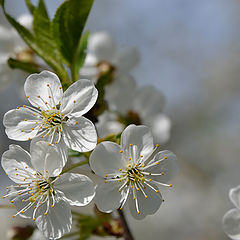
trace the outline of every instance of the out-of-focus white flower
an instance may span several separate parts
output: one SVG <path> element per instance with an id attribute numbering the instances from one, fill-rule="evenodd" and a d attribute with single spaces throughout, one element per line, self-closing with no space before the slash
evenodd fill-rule
<path id="1" fill-rule="evenodd" d="M 236 240 L 240 240 L 240 186 L 238 186 L 238 187 L 230 189 L 229 194 L 229 198 L 236 208 L 230 210 L 224 215 L 223 220 L 223 229 L 224 231 L 231 239 Z"/>
<path id="2" fill-rule="evenodd" d="M 89 39 L 88 48 L 88 53 L 83 67 L 80 71 L 80 75 L 89 79 L 96 80 L 99 73 L 107 71 L 111 67 L 115 69 L 116 73 L 122 73 L 126 74 L 130 72 L 136 65 L 139 61 L 139 54 L 135 47 L 130 47 L 119 50 L 117 49 L 116 44 L 114 40 L 110 34 L 106 32 L 98 32 L 91 35 Z"/>
<path id="3" fill-rule="evenodd" d="M 12 28 L 4 25 L 0 25 L 0 76 L 1 74 L 0 81 L 0 90 L 3 90 L 7 88 L 11 81 L 11 80 L 15 80 L 18 75 L 18 79 L 19 77 L 19 71 L 14 71 L 10 69 L 7 63 L 8 59 L 12 57 L 22 60 L 28 60 L 33 57 L 33 55 L 26 45 L 19 36 L 15 29 Z M 29 29 L 31 28 L 32 24 L 32 17 L 29 15 L 22 15 L 16 20 L 19 22 L 24 26 Z"/>
<path id="4" fill-rule="evenodd" d="M 121 209 L 127 201 L 131 214 L 137 219 L 141 219 L 148 215 L 154 214 L 159 208 L 162 202 L 162 197 L 157 187 L 159 185 L 172 187 L 172 184 L 166 184 L 177 173 L 178 169 L 175 155 L 169 151 L 162 151 L 157 153 L 158 144 L 154 147 L 152 134 L 149 128 L 144 126 L 129 125 L 123 132 L 121 138 L 121 145 L 111 142 L 102 142 L 95 148 L 90 157 L 90 165 L 93 171 L 98 175 L 106 179 L 98 185 L 96 191 L 96 197 L 95 201 L 98 208 L 104 212 L 111 212 L 119 208 Z"/>
<path id="5" fill-rule="evenodd" d="M 125 76 L 121 75 L 118 79 L 109 85 L 105 90 L 105 98 L 108 103 L 109 109 L 112 113 L 106 113 L 99 118 L 99 122 L 96 124 L 100 137 L 103 137 L 111 133 L 118 133 L 122 131 L 126 126 L 132 123 L 139 124 L 143 124 L 151 127 L 154 137 L 159 144 L 162 144 L 168 141 L 170 136 L 171 122 L 169 118 L 165 115 L 162 112 L 165 103 L 163 95 L 159 91 L 152 87 L 145 87 L 137 88 L 136 85 L 135 80 L 129 76 Z"/>
<path id="6" fill-rule="evenodd" d="M 67 147 L 80 152 L 86 152 L 91 150 L 96 146 L 97 140 L 97 135 L 93 123 L 82 115 L 88 112 L 93 106 L 97 99 L 98 93 L 92 81 L 83 79 L 79 80 L 73 84 L 63 93 L 62 87 L 59 78 L 54 73 L 47 71 L 43 71 L 39 74 L 33 74 L 28 77 L 25 83 L 24 88 L 27 98 L 29 101 L 35 108 L 25 105 L 9 111 L 4 116 L 3 123 L 6 128 L 6 133 L 10 139 L 22 141 L 34 139 L 34 141 L 43 140 L 49 142 L 49 144 L 57 144 L 60 150 L 65 157 L 63 165 L 67 159 Z"/>
<path id="7" fill-rule="evenodd" d="M 35 229 L 32 235 L 28 240 L 47 240 L 47 238 L 45 238 L 42 232 L 37 229 Z"/>
<path id="8" fill-rule="evenodd" d="M 3 154 L 1 163 L 3 168 L 10 179 L 18 185 L 7 187 L 8 193 L 3 198 L 10 198 L 12 203 L 16 206 L 18 212 L 13 217 L 19 215 L 26 218 L 32 218 L 42 233 L 48 238 L 55 239 L 59 238 L 64 234 L 70 231 L 72 223 L 72 219 L 70 206 L 85 206 L 92 200 L 95 194 L 95 190 L 92 181 L 86 176 L 79 174 L 67 173 L 60 175 L 62 169 L 59 158 L 63 158 L 55 146 L 49 146 L 45 141 L 38 141 L 31 149 L 30 154 L 17 145 L 10 145 L 9 150 Z"/>

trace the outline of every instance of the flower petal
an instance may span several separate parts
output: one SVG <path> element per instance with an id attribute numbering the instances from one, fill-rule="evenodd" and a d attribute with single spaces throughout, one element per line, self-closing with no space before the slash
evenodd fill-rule
<path id="1" fill-rule="evenodd" d="M 44 215 L 44 212 L 46 212 L 46 204 L 41 205 L 37 210 L 36 213 L 36 221 L 35 219 L 36 224 L 39 229 L 44 235 L 46 238 L 51 239 L 57 239 L 61 237 L 65 234 L 69 232 L 70 232 L 72 224 L 72 217 L 70 208 L 68 203 L 67 203 L 58 196 L 55 198 L 56 202 L 54 208 L 50 207 L 48 212 L 47 215 Z"/>
<path id="2" fill-rule="evenodd" d="M 119 145 L 115 143 L 107 141 L 104 141 L 97 145 L 95 149 L 93 151 L 90 157 L 89 163 L 91 168 L 95 173 L 96 174 L 100 176 L 105 177 L 106 174 L 114 173 L 119 174 L 119 169 L 121 168 L 125 169 L 127 164 L 125 160 L 120 152 L 121 149 Z"/>
<path id="3" fill-rule="evenodd" d="M 84 117 L 77 117 L 79 118 L 72 117 L 72 118 L 68 120 L 66 124 L 63 127 L 63 138 L 67 146 L 72 149 L 76 151 L 83 152 L 87 152 L 93 150 L 97 143 L 97 135 L 96 130 L 94 125 L 91 121 Z"/>
<path id="4" fill-rule="evenodd" d="M 117 70 L 126 73 L 133 69 L 139 62 L 140 60 L 140 55 L 138 50 L 134 47 L 126 47 L 128 48 L 121 49 L 121 50 L 117 52 L 116 56 L 116 60 Z"/>
<path id="5" fill-rule="evenodd" d="M 155 141 L 160 145 L 164 144 L 165 143 L 169 140 L 170 136 L 171 125 L 171 121 L 166 115 L 162 114 L 158 114 L 158 115 L 146 117 L 143 122 L 148 126 L 152 126 L 151 127 L 154 137 Z"/>
<path id="6" fill-rule="evenodd" d="M 224 231 L 231 239 L 236 240 L 240 240 L 240 210 L 238 209 L 231 209 L 224 215 L 223 220 L 223 229 Z"/>
<path id="7" fill-rule="evenodd" d="M 63 160 L 61 159 L 63 158 L 56 147 L 52 145 L 48 146 L 50 145 L 46 142 L 44 141 L 41 141 L 37 142 L 33 142 L 31 145 L 31 149 L 30 149 L 32 164 L 36 170 L 44 175 L 44 176 L 49 177 L 53 177 L 59 175 L 61 172 L 63 167 L 62 164 Z"/>
<path id="8" fill-rule="evenodd" d="M 130 197 L 129 195 L 128 203 L 129 209 L 133 217 L 137 219 L 142 219 L 146 217 L 147 215 L 151 215 L 155 213 L 158 210 L 162 203 L 162 197 L 160 193 L 161 192 L 156 192 L 148 186 L 144 185 L 147 187 L 144 190 L 145 194 L 149 197 L 145 198 L 145 197 L 141 190 L 137 191 L 135 191 L 136 193 L 136 200 L 133 199 L 133 191 L 130 192 Z M 137 213 L 136 202 L 137 201 L 139 212 L 140 210 L 140 214 Z M 156 190 L 157 188 L 154 184 L 151 184 Z"/>
<path id="9" fill-rule="evenodd" d="M 137 146 L 137 153 L 136 151 L 137 156 L 143 155 L 144 157 L 149 155 L 153 150 L 154 149 L 153 140 L 152 134 L 149 128 L 143 125 L 137 126 L 133 124 L 131 124 L 124 130 L 121 136 L 121 144 L 124 150 L 125 149 L 129 149 L 129 145 L 131 144 Z"/>
<path id="10" fill-rule="evenodd" d="M 148 163 L 148 165 L 155 163 L 157 163 L 150 167 L 146 166 L 145 169 L 145 171 L 150 172 L 153 174 L 159 174 L 163 173 L 165 175 L 160 175 L 156 176 L 152 175 L 151 178 L 156 181 L 163 183 L 165 183 L 174 178 L 177 174 L 179 170 L 177 162 L 177 158 L 176 155 L 171 152 L 167 150 L 163 151 L 162 151 L 156 154 L 153 160 Z"/>
<path id="11" fill-rule="evenodd" d="M 20 141 L 25 141 L 31 139 L 36 136 L 37 133 L 39 129 L 39 125 L 35 123 L 40 119 L 38 118 L 37 117 L 37 113 L 36 113 L 35 117 L 33 114 L 35 114 L 33 111 L 27 108 L 22 107 L 18 109 L 13 109 L 5 113 L 3 120 L 3 124 L 6 128 L 6 133 L 9 138 L 12 139 Z"/>
<path id="12" fill-rule="evenodd" d="M 137 90 L 133 99 L 133 108 L 132 110 L 140 114 L 140 117 L 143 119 L 148 117 L 149 116 L 155 115 L 161 112 L 165 104 L 164 97 L 161 92 L 152 87 L 142 87 Z"/>
<path id="13" fill-rule="evenodd" d="M 29 177 L 33 177 L 35 172 L 31 167 L 30 163 L 31 158 L 30 154 L 19 146 L 17 145 L 10 145 L 8 150 L 3 153 L 1 163 L 4 170 L 8 175 L 10 179 L 19 184 L 24 183 L 30 182 Z M 25 181 L 23 179 L 27 178 Z"/>
<path id="14" fill-rule="evenodd" d="M 93 81 L 92 81 L 85 79 L 81 79 L 71 85 L 64 93 L 61 103 L 60 109 L 62 113 L 66 115 L 71 114 L 72 116 L 79 117 L 86 113 L 93 107 L 96 102 L 98 96 L 98 92 L 94 85 Z"/>
<path id="15" fill-rule="evenodd" d="M 54 184 L 54 187 L 59 190 L 64 194 L 63 199 L 73 206 L 84 206 L 90 203 L 93 198 L 95 194 L 95 189 L 93 183 L 90 178 L 84 175 L 80 174 L 69 173 L 65 173 L 58 178 Z"/>
<path id="16" fill-rule="evenodd" d="M 134 93 L 136 89 L 136 83 L 133 77 L 127 74 L 118 74 L 114 80 L 115 81 L 105 88 L 105 99 L 108 103 L 110 110 L 115 111 L 120 114 L 125 116 L 128 112 L 132 110 L 133 106 Z"/>
<path id="17" fill-rule="evenodd" d="M 122 183 L 120 183 L 116 181 L 117 182 L 113 182 L 101 183 L 97 186 L 96 191 L 95 202 L 97 206 L 100 211 L 108 213 L 113 211 L 119 208 L 120 207 L 122 202 L 126 196 L 124 192 L 122 191 L 120 192 L 118 191 Z"/>
<path id="18" fill-rule="evenodd" d="M 91 35 L 88 44 L 88 49 L 90 53 L 95 55 L 98 59 L 98 61 L 107 61 L 111 63 L 114 60 L 116 52 L 116 46 L 114 40 L 110 34 L 106 32 L 98 32 Z"/>
<path id="19" fill-rule="evenodd" d="M 42 71 L 41 73 L 37 74 L 31 74 L 26 80 L 24 87 L 25 92 L 28 99 L 31 104 L 36 107 L 40 107 L 43 111 L 49 109 L 48 104 L 52 107 L 58 105 L 62 97 L 63 93 L 61 83 L 57 75 L 49 71 Z"/>
<path id="20" fill-rule="evenodd" d="M 235 188 L 230 189 L 229 193 L 229 197 L 232 202 L 236 207 L 236 208 L 240 209 L 240 185 Z"/>

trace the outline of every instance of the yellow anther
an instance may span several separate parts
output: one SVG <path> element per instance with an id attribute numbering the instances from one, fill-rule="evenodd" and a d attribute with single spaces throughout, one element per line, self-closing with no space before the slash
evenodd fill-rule
<path id="1" fill-rule="evenodd" d="M 12 200 L 9 202 L 14 203 L 14 201 Z"/>
<path id="2" fill-rule="evenodd" d="M 14 214 L 12 217 L 13 218 L 15 218 Z"/>
<path id="3" fill-rule="evenodd" d="M 58 175 L 57 177 L 60 178 L 62 176 Z"/>
<path id="4" fill-rule="evenodd" d="M 120 150 L 120 153 L 123 153 L 123 150 Z"/>
<path id="5" fill-rule="evenodd" d="M 140 214 L 140 211 L 137 211 L 137 214 Z"/>
<path id="6" fill-rule="evenodd" d="M 19 107 L 16 108 L 19 109 Z"/>
<path id="7" fill-rule="evenodd" d="M 40 137 L 43 138 L 43 135 Z"/>
<path id="8" fill-rule="evenodd" d="M 22 214 L 23 214 L 23 211 L 19 212 Z"/>
<path id="9" fill-rule="evenodd" d="M 156 162 L 156 165 L 159 165 L 159 162 Z"/>
<path id="10" fill-rule="evenodd" d="M 49 87 L 49 84 L 47 84 L 47 87 Z"/>
<path id="11" fill-rule="evenodd" d="M 46 173 L 48 173 L 48 170 L 45 170 Z"/>
<path id="12" fill-rule="evenodd" d="M 137 192 L 138 191 L 141 189 L 137 188 Z"/>
<path id="13" fill-rule="evenodd" d="M 27 105 L 23 105 L 24 109 L 26 106 Z"/>
<path id="14" fill-rule="evenodd" d="M 56 142 L 55 140 L 55 144 L 58 144 L 57 140 Z"/>
<path id="15" fill-rule="evenodd" d="M 2 199 L 5 199 L 5 196 L 2 196 Z"/>
<path id="16" fill-rule="evenodd" d="M 133 200 L 136 200 L 136 197 L 133 197 Z"/>
<path id="17" fill-rule="evenodd" d="M 121 192 L 121 189 L 119 189 L 118 192 Z"/>
<path id="18" fill-rule="evenodd" d="M 62 89 L 62 87 L 59 87 L 59 89 Z"/>
<path id="19" fill-rule="evenodd" d="M 141 159 L 143 156 L 144 155 L 140 155 Z"/>
<path id="20" fill-rule="evenodd" d="M 46 105 L 49 103 L 45 102 Z"/>
<path id="21" fill-rule="evenodd" d="M 40 202 L 39 200 L 39 204 L 42 204 L 41 200 Z"/>
<path id="22" fill-rule="evenodd" d="M 119 179 L 118 182 L 121 182 L 121 179 Z"/>
<path id="23" fill-rule="evenodd" d="M 132 146 L 134 144 L 129 144 L 129 146 Z"/>
<path id="24" fill-rule="evenodd" d="M 131 165 L 131 164 L 129 164 L 128 166 L 130 169 Z"/>
<path id="25" fill-rule="evenodd" d="M 8 176 L 8 173 L 5 174 Z"/>
<path id="26" fill-rule="evenodd" d="M 22 132 L 24 132 L 23 128 L 21 131 Z"/>
<path id="27" fill-rule="evenodd" d="M 24 198 L 23 200 L 22 198 L 22 202 L 25 202 Z"/>
<path id="28" fill-rule="evenodd" d="M 48 97 L 51 98 L 51 96 Z"/>
<path id="29" fill-rule="evenodd" d="M 28 139 L 29 140 L 31 140 L 30 136 Z"/>
<path id="30" fill-rule="evenodd" d="M 165 156 L 162 158 L 167 159 L 167 156 Z"/>
<path id="31" fill-rule="evenodd" d="M 170 184 L 169 187 L 173 187 L 173 184 Z"/>
<path id="32" fill-rule="evenodd" d="M 53 208 L 54 208 L 54 205 L 50 206 Z"/>
<path id="33" fill-rule="evenodd" d="M 16 176 L 18 176 L 18 173 L 16 173 Z"/>
<path id="34" fill-rule="evenodd" d="M 35 123 L 38 124 L 38 122 Z"/>
<path id="35" fill-rule="evenodd" d="M 157 194 L 159 191 L 159 190 L 155 190 Z"/>
<path id="36" fill-rule="evenodd" d="M 133 188 L 132 184 L 131 187 L 132 188 Z"/>
<path id="37" fill-rule="evenodd" d="M 34 116 L 37 114 L 33 113 L 33 117 Z"/>
<path id="38" fill-rule="evenodd" d="M 77 120 L 75 124 L 78 124 L 78 122 Z"/>
<path id="39" fill-rule="evenodd" d="M 35 194 L 31 193 L 31 197 L 32 196 Z"/>
<path id="40" fill-rule="evenodd" d="M 34 130 L 34 128 L 31 129 Z"/>
<path id="41" fill-rule="evenodd" d="M 145 165 L 143 163 L 141 167 L 145 167 Z"/>
<path id="42" fill-rule="evenodd" d="M 49 144 L 48 142 L 48 146 L 51 146 L 50 142 Z"/>
<path id="43" fill-rule="evenodd" d="M 122 210 L 122 207 L 120 207 L 119 210 Z"/>
<path id="44" fill-rule="evenodd" d="M 15 168 L 15 171 L 17 171 L 17 168 Z"/>
<path id="45" fill-rule="evenodd" d="M 159 147 L 159 144 L 156 144 L 156 147 Z"/>
<path id="46" fill-rule="evenodd" d="M 164 176 L 165 174 L 166 173 L 162 172 L 161 175 Z"/>
<path id="47" fill-rule="evenodd" d="M 55 107 L 52 108 L 55 109 Z"/>
<path id="48" fill-rule="evenodd" d="M 165 202 L 164 198 L 163 200 L 162 198 L 162 202 Z"/>
<path id="49" fill-rule="evenodd" d="M 146 200 L 148 197 L 146 194 L 145 196 Z"/>
<path id="50" fill-rule="evenodd" d="M 47 214 L 45 211 L 44 215 L 46 216 Z"/>
<path id="51" fill-rule="evenodd" d="M 131 160 L 131 157 L 129 157 L 129 160 Z"/>
<path id="52" fill-rule="evenodd" d="M 34 221 L 37 219 L 33 218 L 33 222 Z"/>
<path id="53" fill-rule="evenodd" d="M 27 100 L 29 97 L 30 96 L 26 96 Z"/>
<path id="54" fill-rule="evenodd" d="M 50 190 L 51 194 L 53 191 L 51 188 Z"/>
<path id="55" fill-rule="evenodd" d="M 17 184 L 19 185 L 20 188 L 21 186 L 21 184 Z"/>
<path id="56" fill-rule="evenodd" d="M 40 109 L 40 106 L 36 107 L 39 109 Z"/>
<path id="57" fill-rule="evenodd" d="M 152 181 L 152 179 L 149 179 L 149 181 Z"/>
<path id="58" fill-rule="evenodd" d="M 107 175 L 106 173 L 105 177 L 109 176 Z"/>
<path id="59" fill-rule="evenodd" d="M 9 187 L 6 187 L 6 189 L 9 189 Z"/>
<path id="60" fill-rule="evenodd" d="M 39 98 L 40 98 L 40 95 L 36 96 Z"/>
<path id="61" fill-rule="evenodd" d="M 75 99 L 73 102 L 74 103 L 76 103 Z"/>
<path id="62" fill-rule="evenodd" d="M 122 168 L 120 168 L 119 170 L 121 173 L 122 169 Z"/>
<path id="63" fill-rule="evenodd" d="M 27 121 L 26 117 L 24 120 L 25 121 Z"/>
<path id="64" fill-rule="evenodd" d="M 150 176 L 151 174 L 152 173 L 147 174 Z"/>

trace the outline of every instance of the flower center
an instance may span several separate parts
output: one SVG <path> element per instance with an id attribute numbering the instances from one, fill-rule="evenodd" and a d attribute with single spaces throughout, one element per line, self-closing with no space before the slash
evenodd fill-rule
<path id="1" fill-rule="evenodd" d="M 43 120 L 45 123 L 45 125 L 52 127 L 58 127 L 56 128 L 62 127 L 59 125 L 61 125 L 64 119 L 63 120 L 63 116 L 58 110 L 54 111 L 56 110 L 52 110 L 50 111 L 41 111 L 42 117 L 43 115 Z"/>

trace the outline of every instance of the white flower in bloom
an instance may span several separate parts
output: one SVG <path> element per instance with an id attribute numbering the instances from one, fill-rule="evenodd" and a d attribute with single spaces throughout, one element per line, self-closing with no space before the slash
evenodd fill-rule
<path id="1" fill-rule="evenodd" d="M 231 239 L 236 240 L 240 240 L 240 186 L 238 186 L 238 187 L 230 189 L 229 193 L 229 197 L 232 203 L 234 204 L 235 208 L 230 210 L 224 215 L 223 220 L 223 229 L 224 231 Z"/>
<path id="2" fill-rule="evenodd" d="M 7 187 L 8 193 L 2 198 L 10 198 L 12 203 L 14 204 L 18 211 L 13 217 L 19 215 L 28 218 L 32 218 L 41 232 L 48 238 L 55 239 L 59 238 L 64 234 L 70 231 L 72 223 L 72 219 L 70 206 L 85 206 L 92 200 L 95 194 L 95 190 L 92 181 L 86 176 L 80 174 L 66 173 L 59 175 L 63 169 L 59 164 L 59 160 L 62 156 L 61 155 L 55 146 L 49 146 L 45 141 L 38 141 L 31 149 L 30 154 L 17 145 L 10 145 L 9 150 L 5 152 L 2 157 L 2 166 L 9 178 L 18 185 Z"/>
<path id="3" fill-rule="evenodd" d="M 3 25 L 0 25 L 0 72 L 1 76 L 0 81 L 0 86 L 1 84 L 0 90 L 4 90 L 5 89 L 9 86 L 10 82 L 18 77 L 19 79 L 19 73 L 21 73 L 24 77 L 26 73 L 20 72 L 22 71 L 14 70 L 14 71 L 9 67 L 7 62 L 10 57 L 13 57 L 19 59 L 23 59 L 21 58 L 28 56 L 26 57 L 32 56 L 32 52 L 28 50 L 28 48 L 26 45 L 19 36 L 15 29 L 14 29 L 10 26 L 1 24 Z M 31 28 L 32 22 L 32 17 L 29 15 L 22 15 L 16 20 L 19 22 L 24 26 L 27 28 Z"/>
<path id="4" fill-rule="evenodd" d="M 64 160 L 66 161 L 67 157 L 66 155 L 67 147 L 80 152 L 86 152 L 91 150 L 96 146 L 97 136 L 95 128 L 92 122 L 86 118 L 82 116 L 90 110 L 96 102 L 98 94 L 97 90 L 91 80 L 81 79 L 74 83 L 63 93 L 62 87 L 59 78 L 55 74 L 48 71 L 44 71 L 39 74 L 33 74 L 28 77 L 25 83 L 24 88 L 28 100 L 35 108 L 25 105 L 9 111 L 4 115 L 3 123 L 6 128 L 6 133 L 10 139 L 22 141 L 29 140 L 34 138 L 34 141 L 41 140 L 47 141 L 50 144 L 57 144 L 60 150 L 65 156 Z"/>
<path id="5" fill-rule="evenodd" d="M 156 89 L 152 87 L 145 87 L 137 88 L 134 79 L 129 76 L 124 76 L 118 77 L 119 79 L 115 81 L 111 84 L 105 90 L 105 99 L 107 100 L 109 108 L 112 113 L 105 113 L 103 116 L 99 117 L 99 122 L 96 124 L 100 137 L 103 137 L 111 133 L 118 133 L 122 131 L 124 127 L 132 123 L 139 124 L 143 124 L 151 127 L 155 139 L 160 145 L 168 141 L 170 136 L 171 122 L 169 118 L 165 115 L 162 112 L 165 103 L 164 98 L 161 92 Z"/>
<path id="6" fill-rule="evenodd" d="M 91 35 L 89 39 L 88 48 L 88 53 L 83 67 L 80 72 L 80 75 L 89 79 L 96 80 L 99 73 L 103 71 L 104 72 L 112 66 L 118 73 L 126 73 L 130 72 L 130 70 L 134 68 L 138 62 L 140 57 L 138 52 L 135 48 L 131 47 L 126 48 L 119 50 L 117 49 L 116 44 L 114 40 L 110 34 L 106 32 L 98 32 Z"/>
<path id="7" fill-rule="evenodd" d="M 154 214 L 159 208 L 163 200 L 157 186 L 160 185 L 172 187 L 172 184 L 166 184 L 177 173 L 178 169 L 175 155 L 169 151 L 163 151 L 156 153 L 158 146 L 154 147 L 152 135 L 148 127 L 143 126 L 129 125 L 123 132 L 121 138 L 121 145 L 111 142 L 102 142 L 95 148 L 90 157 L 90 165 L 93 171 L 98 175 L 105 178 L 104 182 L 98 185 L 96 191 L 96 196 L 95 201 L 98 208 L 104 212 L 111 212 L 119 208 L 121 209 L 127 201 L 131 213 L 135 218 L 140 219 L 148 215 Z"/>

